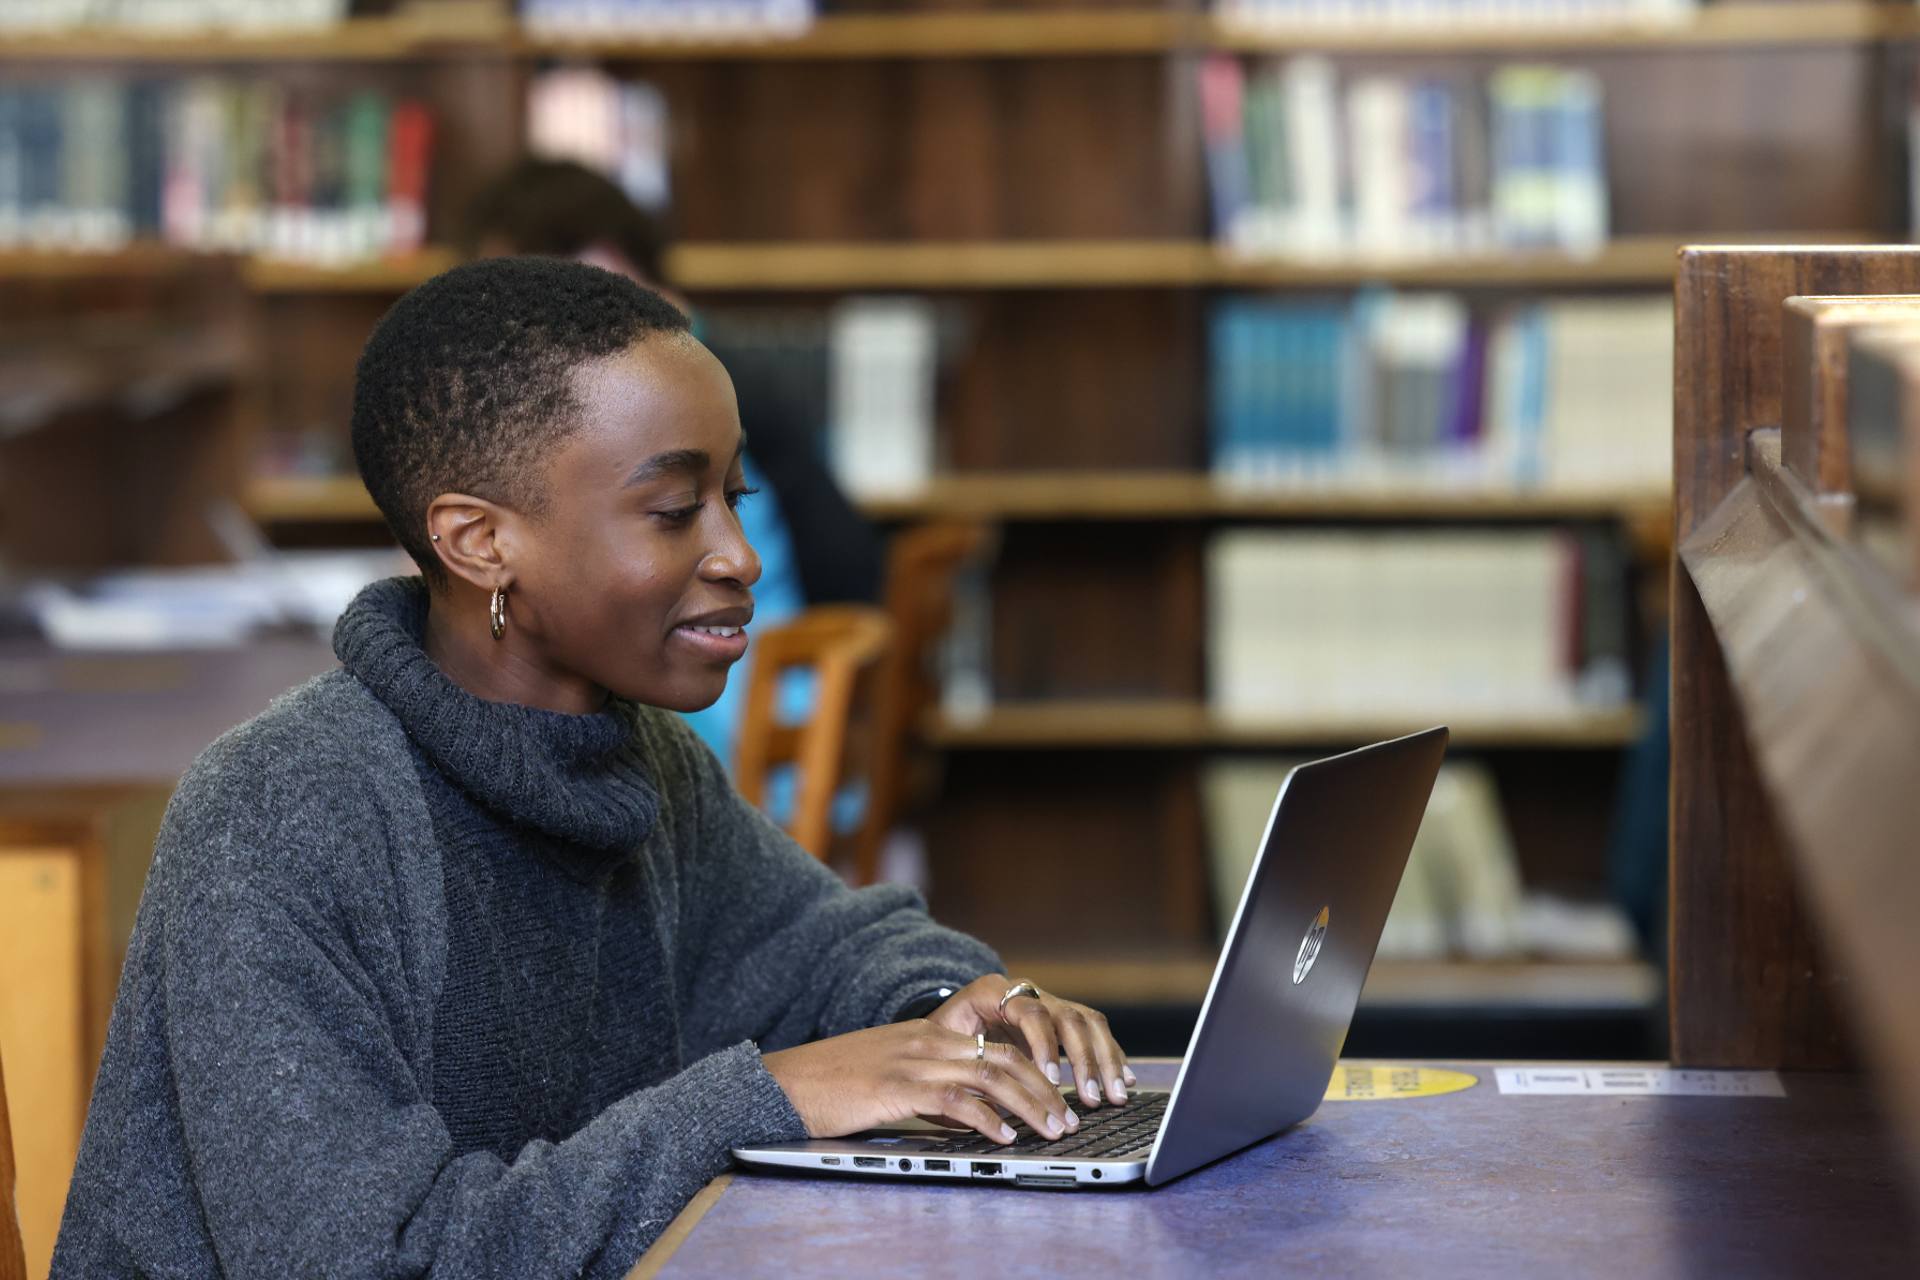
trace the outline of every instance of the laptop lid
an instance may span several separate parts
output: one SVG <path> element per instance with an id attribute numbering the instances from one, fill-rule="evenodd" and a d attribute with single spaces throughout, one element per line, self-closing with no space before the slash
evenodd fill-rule
<path id="1" fill-rule="evenodd" d="M 1299 766 L 1283 782 L 1230 926 L 1147 1168 L 1146 1182 L 1156 1186 L 1304 1120 L 1318 1107 L 1340 1053 L 1448 742 L 1448 730 L 1440 727 Z"/>

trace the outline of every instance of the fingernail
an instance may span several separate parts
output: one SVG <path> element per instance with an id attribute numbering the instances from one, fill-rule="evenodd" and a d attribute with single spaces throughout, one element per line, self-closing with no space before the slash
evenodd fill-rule
<path id="1" fill-rule="evenodd" d="M 1060 1117 L 1050 1114 L 1047 1118 L 1046 1129 L 1050 1136 L 1058 1138 L 1063 1133 L 1064 1127 Z"/>
<path id="2" fill-rule="evenodd" d="M 1066 1122 L 1069 1129 L 1077 1130 L 1080 1124 L 1080 1119 L 1076 1113 L 1069 1107 L 1066 1111 Z"/>
<path id="3" fill-rule="evenodd" d="M 1137 1085 L 1137 1078 L 1130 1068 L 1123 1067 L 1123 1074 L 1125 1081 L 1128 1086 L 1133 1086 Z"/>
<path id="4" fill-rule="evenodd" d="M 1003 1124 L 1000 1133 L 1000 1140 L 1004 1143 L 1009 1143 L 1015 1140 L 1015 1131 L 1009 1126 Z"/>
<path id="5" fill-rule="evenodd" d="M 1116 1078 L 1110 1083 L 1109 1096 L 1116 1102 L 1125 1102 L 1127 1098 L 1126 1087 L 1120 1079 Z"/>
<path id="6" fill-rule="evenodd" d="M 1096 1087 L 1091 1081 L 1081 1081 L 1079 1089 L 1084 1101 L 1091 1106 L 1097 1106 L 1100 1100 Z"/>
<path id="7" fill-rule="evenodd" d="M 1060 1074 L 1058 1064 L 1050 1062 L 1044 1065 L 1044 1072 L 1050 1082 L 1056 1086 L 1060 1083 Z"/>

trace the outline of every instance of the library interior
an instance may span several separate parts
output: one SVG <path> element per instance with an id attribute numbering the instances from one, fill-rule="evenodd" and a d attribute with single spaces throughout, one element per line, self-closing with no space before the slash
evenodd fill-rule
<path id="1" fill-rule="evenodd" d="M 1920 1275 L 1920 568 L 1920 6 L 1895 0 L 0 0 L 0 1278 L 148 1274 L 948 1274 L 1756 1276 Z M 1200 1140 L 1214 1062 L 1318 1034 L 1310 1114 L 1257 1112 L 1166 1186 L 1049 1194 L 1011 1164 L 973 1162 L 971 1178 L 779 1174 L 729 1152 L 943 1114 L 922 1104 L 826 1129 L 796 1062 L 921 1017 L 985 1072 L 991 1050 L 1086 1082 L 1105 1026 L 1143 1091 L 1173 1090 L 1155 1149 Z M 1299 767 L 1440 725 L 1450 737 L 1415 832 L 1306 847 L 1282 816 Z M 605 433 L 577 421 L 617 403 L 647 441 L 698 439 L 693 352 L 724 370 L 725 440 L 638 465 L 622 490 L 677 513 L 541 489 Z M 727 609 L 613 652 L 682 588 Z M 1274 974 L 1252 969 L 1275 896 L 1302 903 Z M 590 813 L 607 760 L 645 812 Z M 660 667 L 726 673 L 694 706 Z M 622 744 L 589 762 L 580 735 L 621 715 Z M 657 971 L 625 997 L 600 957 Z M 701 1077 L 751 1103 L 686 1103 Z M 1342 828 L 1374 833 L 1384 794 Z"/>

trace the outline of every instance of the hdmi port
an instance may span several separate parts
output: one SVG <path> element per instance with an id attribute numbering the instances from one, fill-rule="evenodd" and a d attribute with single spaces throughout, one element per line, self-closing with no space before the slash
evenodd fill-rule
<path id="1" fill-rule="evenodd" d="M 855 1168 L 884 1168 L 888 1162 L 882 1157 L 855 1156 L 852 1161 Z"/>

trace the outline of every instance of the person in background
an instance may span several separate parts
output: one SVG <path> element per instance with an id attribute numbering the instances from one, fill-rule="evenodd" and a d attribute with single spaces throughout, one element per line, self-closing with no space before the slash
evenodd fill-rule
<path id="1" fill-rule="evenodd" d="M 756 493 L 739 511 L 748 540 L 759 554 L 763 571 L 756 593 L 756 619 L 765 626 L 787 620 L 809 604 L 874 601 L 878 596 L 884 556 L 879 535 L 845 497 L 821 459 L 816 443 L 819 423 L 807 420 L 807 409 L 783 399 L 773 385 L 759 383 L 721 348 L 715 351 L 734 374 L 740 417 L 747 436 L 746 485 Z M 666 262 L 669 239 L 661 221 L 635 205 L 613 180 L 574 161 L 530 157 L 519 162 L 482 190 L 472 203 L 463 248 L 480 257 L 526 254 L 567 258 L 606 269 L 659 292 L 692 317 L 695 334 L 701 333 L 699 318 L 669 278 Z M 712 706 L 689 716 L 695 731 L 731 766 L 735 734 L 744 706 L 747 672 L 743 667 Z"/>

